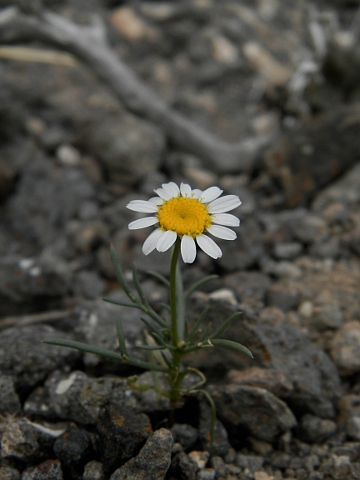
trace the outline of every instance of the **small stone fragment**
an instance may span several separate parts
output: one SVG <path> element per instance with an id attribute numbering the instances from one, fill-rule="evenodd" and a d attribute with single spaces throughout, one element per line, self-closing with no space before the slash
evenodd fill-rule
<path id="1" fill-rule="evenodd" d="M 293 414 L 284 402 L 280 400 L 271 393 L 261 388 L 236 385 L 232 384 L 213 388 L 211 394 L 216 404 L 219 417 L 228 423 L 234 426 L 237 431 L 242 432 L 244 428 L 251 433 L 251 435 L 262 440 L 271 442 L 278 436 L 292 429 L 297 423 Z"/>
<path id="2" fill-rule="evenodd" d="M 352 321 L 347 323 L 337 332 L 332 340 L 330 353 L 335 364 L 338 368 L 341 374 L 346 375 L 350 375 L 360 371 L 360 321 Z"/>
<path id="3" fill-rule="evenodd" d="M 313 415 L 309 414 L 305 414 L 301 419 L 300 428 L 302 438 L 306 441 L 310 443 L 321 443 L 325 441 L 334 434 L 336 433 L 337 429 L 336 423 L 331 420 L 323 419 Z"/>
<path id="4" fill-rule="evenodd" d="M 293 387 L 290 381 L 286 378 L 284 374 L 273 369 L 264 369 L 257 367 L 252 367 L 241 371 L 233 369 L 227 373 L 227 378 L 231 383 L 239 385 L 246 385 L 265 389 L 272 393 L 278 397 L 286 397 L 293 391 Z"/>
<path id="5" fill-rule="evenodd" d="M 99 451 L 104 471 L 110 473 L 136 455 L 143 446 L 152 430 L 149 418 L 144 414 L 138 414 L 129 408 L 111 405 L 101 413 L 97 423 L 97 428 L 99 436 Z"/>
<path id="6" fill-rule="evenodd" d="M 6 375 L 2 375 L 0 372 L 0 415 L 16 413 L 16 412 L 20 411 L 21 407 L 20 401 L 15 391 L 14 386 L 14 381 L 12 376 Z"/>
<path id="7" fill-rule="evenodd" d="M 82 480 L 106 480 L 106 476 L 103 472 L 102 465 L 101 463 L 95 460 L 92 460 L 85 465 Z"/>
<path id="8" fill-rule="evenodd" d="M 171 451 L 173 440 L 171 433 L 169 430 L 162 428 L 153 433 L 148 439 L 138 455 L 130 460 L 111 475 L 110 480 L 163 480 L 169 468 L 171 460 Z"/>
<path id="9" fill-rule="evenodd" d="M 25 470 L 23 472 L 21 476 L 21 480 L 63 480 L 63 473 L 61 468 L 61 464 L 59 460 L 47 460 L 42 463 L 33 467 L 29 467 Z"/>
<path id="10" fill-rule="evenodd" d="M 53 448 L 56 455 L 61 461 L 63 466 L 69 469 L 73 474 L 74 477 L 77 472 L 79 474 L 87 462 L 91 460 L 93 454 L 93 450 L 91 440 L 88 434 L 84 430 L 80 430 L 76 425 L 72 424 L 55 442 Z"/>
<path id="11" fill-rule="evenodd" d="M 339 422 L 342 427 L 350 438 L 355 440 L 360 441 L 360 395 L 350 394 L 342 397 L 340 400 L 338 405 L 340 414 L 339 418 Z"/>

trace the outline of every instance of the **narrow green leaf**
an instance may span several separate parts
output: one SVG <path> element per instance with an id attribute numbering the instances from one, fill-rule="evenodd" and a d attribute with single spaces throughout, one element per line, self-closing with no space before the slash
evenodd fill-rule
<path id="1" fill-rule="evenodd" d="M 136 348 L 138 348 L 142 350 L 148 350 L 150 351 L 163 350 L 167 348 L 165 346 L 161 346 L 157 345 L 158 346 L 141 345 L 136 345 Z"/>
<path id="2" fill-rule="evenodd" d="M 141 306 L 135 303 L 129 303 L 111 299 L 109 298 L 103 298 L 103 301 L 120 306 L 124 306 L 124 307 L 141 309 Z"/>
<path id="3" fill-rule="evenodd" d="M 164 352 L 162 351 L 160 351 L 160 353 L 163 359 L 164 363 L 165 364 L 166 364 L 169 370 L 173 367 L 172 366 L 169 360 L 166 356 Z"/>
<path id="4" fill-rule="evenodd" d="M 163 372 L 167 372 L 169 370 L 163 366 L 157 365 L 151 365 L 150 363 L 139 360 L 132 357 L 124 357 L 119 353 L 114 352 L 101 348 L 85 344 L 81 342 L 68 340 L 54 339 L 46 339 L 44 343 L 76 349 L 88 353 L 92 353 L 119 361 L 123 363 L 127 363 L 138 367 L 143 369 L 150 370 L 154 370 Z"/>
<path id="5" fill-rule="evenodd" d="M 81 342 L 69 340 L 55 339 L 46 339 L 43 343 L 49 344 L 66 347 L 76 349 L 87 353 L 91 353 L 107 357 L 112 358 L 119 361 L 124 362 L 124 358 L 121 354 L 98 347 L 85 344 Z"/>
<path id="6" fill-rule="evenodd" d="M 116 318 L 118 319 L 115 319 L 116 328 L 120 351 L 122 355 L 123 356 L 127 356 L 128 358 L 128 355 L 125 343 L 125 338 L 123 332 L 122 323 L 120 318 Z"/>
<path id="7" fill-rule="evenodd" d="M 241 312 L 234 312 L 233 314 L 228 317 L 220 328 L 213 334 L 210 337 L 211 340 L 219 337 L 228 327 L 233 320 L 237 317 L 243 313 Z"/>
<path id="8" fill-rule="evenodd" d="M 165 347 L 166 349 L 171 350 L 175 350 L 177 349 L 173 346 L 167 343 L 161 335 L 155 332 L 153 332 L 152 335 L 153 335 L 155 339 L 157 339 L 161 345 Z"/>
<path id="9" fill-rule="evenodd" d="M 186 302 L 195 290 L 196 290 L 201 286 L 206 283 L 215 279 L 219 277 L 216 275 L 211 275 L 201 279 L 193 284 L 186 292 L 184 295 L 184 301 Z"/>
<path id="10" fill-rule="evenodd" d="M 167 279 L 163 276 L 162 275 L 157 273 L 158 272 L 149 271 L 147 273 L 156 279 L 161 283 L 167 287 L 168 288 L 170 287 L 170 283 L 168 279 Z"/>
<path id="11" fill-rule="evenodd" d="M 116 277 L 123 289 L 133 303 L 137 303 L 137 299 L 131 291 L 127 283 L 122 271 L 120 264 L 120 262 L 115 249 L 113 245 L 111 245 L 110 248 L 110 255 L 115 272 Z"/>
<path id="12" fill-rule="evenodd" d="M 209 393 L 205 390 L 201 389 L 197 389 L 192 391 L 195 393 L 197 392 L 201 393 L 205 396 L 209 403 L 211 408 L 210 431 L 210 439 L 209 446 L 213 446 L 215 439 L 215 434 L 216 414 L 216 407 L 213 399 Z"/>
<path id="13" fill-rule="evenodd" d="M 201 336 L 199 340 L 199 342 L 203 342 L 207 339 L 209 338 L 209 333 L 211 329 L 212 323 L 211 325 L 211 321 L 206 327 L 203 334 Z"/>
<path id="14" fill-rule="evenodd" d="M 140 319 L 146 326 L 149 329 L 149 333 L 154 334 L 152 333 L 156 332 L 156 330 L 153 325 L 151 325 L 149 321 L 143 317 L 140 317 Z"/>
<path id="15" fill-rule="evenodd" d="M 163 328 L 165 329 L 169 328 L 168 327 L 167 323 L 163 320 L 161 316 L 156 313 L 151 307 L 146 308 L 146 307 L 140 309 L 145 313 L 151 318 L 159 325 Z"/>
<path id="16" fill-rule="evenodd" d="M 216 346 L 217 345 L 226 347 L 235 350 L 248 356 L 251 358 L 254 358 L 252 353 L 248 348 L 237 342 L 231 341 L 232 340 L 220 339 L 211 339 L 211 343 Z"/>
<path id="17" fill-rule="evenodd" d="M 176 270 L 175 280 L 176 296 L 176 304 L 177 322 L 178 340 L 183 341 L 185 334 L 185 301 L 184 296 L 182 275 L 179 263 L 177 263 Z"/>
<path id="18" fill-rule="evenodd" d="M 149 306 L 148 301 L 141 287 L 138 277 L 137 271 L 135 265 L 136 264 L 133 264 L 132 271 L 133 277 L 133 281 L 136 289 L 138 293 L 140 298 L 143 305 L 147 307 Z"/>
<path id="19" fill-rule="evenodd" d="M 193 327 L 190 332 L 185 339 L 186 343 L 189 343 L 197 334 L 199 330 L 201 324 L 205 318 L 208 312 L 209 308 L 210 307 L 206 307 L 200 315 L 193 326 Z"/>

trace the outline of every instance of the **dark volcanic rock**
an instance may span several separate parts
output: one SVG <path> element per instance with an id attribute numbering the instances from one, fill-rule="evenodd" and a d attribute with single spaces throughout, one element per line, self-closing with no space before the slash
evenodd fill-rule
<path id="1" fill-rule="evenodd" d="M 114 472 L 110 479 L 111 480 L 163 480 L 169 468 L 171 459 L 171 450 L 173 439 L 170 431 L 163 428 L 156 431 L 150 436 L 138 455 L 131 459 L 124 465 Z"/>
<path id="2" fill-rule="evenodd" d="M 0 415 L 4 415 L 7 413 L 15 413 L 20 411 L 21 407 L 20 401 L 18 396 L 15 391 L 14 386 L 14 380 L 12 376 L 0 374 Z"/>
<path id="3" fill-rule="evenodd" d="M 5 465 L 14 466 L 18 468 L 23 468 L 27 465 L 33 465 L 45 459 L 50 455 L 52 443 L 54 442 L 54 438 L 50 434 L 40 430 L 32 423 L 22 418 L 18 419 L 8 416 L 3 426 L 3 432 L 1 440 L 1 450 L 2 460 Z"/>
<path id="4" fill-rule="evenodd" d="M 323 418 L 331 418 L 335 415 L 334 403 L 341 395 L 341 388 L 340 379 L 336 368 L 330 359 L 323 351 L 312 344 L 309 338 L 297 328 L 291 325 L 281 325 L 276 327 L 263 325 L 253 327 L 263 345 L 263 359 L 265 364 L 284 374 L 290 381 L 294 388 L 288 399 L 291 405 L 302 410 L 306 410 Z"/>
<path id="5" fill-rule="evenodd" d="M 66 375 L 56 371 L 48 380 L 45 384 L 45 388 L 40 388 L 32 393 L 28 398 L 24 405 L 24 410 L 29 414 L 35 414 L 47 418 L 69 419 L 87 425 L 92 425 L 96 423 L 101 409 L 107 406 L 111 402 L 115 404 L 134 407 L 136 403 L 129 389 L 126 384 L 126 381 L 115 377 L 108 377 L 93 379 L 81 371 L 75 371 L 70 374 Z"/>
<path id="6" fill-rule="evenodd" d="M 91 439 L 87 433 L 74 425 L 72 425 L 55 441 L 53 449 L 57 457 L 61 462 L 64 468 L 68 469 L 73 476 L 80 473 L 85 464 L 93 458 L 93 451 Z"/>
<path id="7" fill-rule="evenodd" d="M 45 325 L 31 325 L 29 326 L 8 328 L 0 333 L 0 343 L 2 347 L 0 350 L 0 368 L 3 373 L 13 376 L 16 387 L 22 390 L 32 388 L 40 382 L 44 380 L 48 375 L 56 369 L 68 365 L 74 365 L 81 355 L 80 352 L 73 350 L 46 344 L 42 341 L 50 337 L 58 339 L 60 338 L 71 339 L 72 337 L 49 326 Z"/>
<path id="8" fill-rule="evenodd" d="M 133 410 L 123 407 L 111 405 L 103 411 L 100 416 L 97 423 L 97 428 L 99 436 L 99 447 L 100 457 L 103 463 L 104 471 L 110 473 L 136 455 L 144 444 L 152 430 L 149 418 L 144 414 L 136 414 Z M 126 478 L 120 476 L 117 478 Z"/>
<path id="9" fill-rule="evenodd" d="M 285 403 L 266 390 L 259 388 L 235 385 L 225 385 L 227 386 L 213 387 L 210 392 L 216 404 L 219 417 L 224 421 L 227 427 L 231 430 L 231 434 L 240 436 L 249 433 L 253 436 L 262 440 L 268 441 L 272 441 L 278 436 L 290 430 L 297 425 L 296 419 Z"/>
<path id="10" fill-rule="evenodd" d="M 50 161 L 42 158 L 36 158 L 23 170 L 16 194 L 11 198 L 8 208 L 8 214 L 11 219 L 12 225 L 17 234 L 24 235 L 28 242 L 33 242 L 37 245 L 43 247 L 59 240 L 64 234 L 66 223 L 75 216 L 82 204 L 95 197 L 95 190 L 90 181 L 80 169 L 70 167 L 62 168 L 54 168 Z"/>
<path id="11" fill-rule="evenodd" d="M 0 297 L 1 303 L 0 314 L 3 315 L 11 314 L 27 307 L 33 310 L 39 310 L 39 305 L 43 306 L 61 305 L 63 297 L 67 295 L 72 281 L 72 273 L 69 265 L 60 257 L 44 250 L 40 255 L 25 258 L 18 255 L 6 255 L 0 261 Z"/>
<path id="12" fill-rule="evenodd" d="M 47 460 L 42 463 L 33 467 L 30 467 L 25 470 L 24 471 L 21 476 L 21 480 L 63 480 L 63 474 L 60 461 L 58 460 Z"/>

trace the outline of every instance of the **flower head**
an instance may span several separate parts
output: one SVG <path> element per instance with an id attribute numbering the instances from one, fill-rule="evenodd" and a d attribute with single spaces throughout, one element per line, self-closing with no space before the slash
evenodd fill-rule
<path id="1" fill-rule="evenodd" d="M 172 181 L 155 190 L 156 196 L 147 201 L 141 200 L 133 200 L 126 206 L 131 210 L 142 213 L 154 214 L 153 216 L 142 218 L 131 222 L 128 227 L 131 230 L 153 226 L 157 226 L 143 244 L 143 252 L 146 256 L 155 249 L 161 252 L 167 251 L 175 242 L 177 238 L 181 238 L 181 255 L 185 263 L 192 263 L 196 257 L 196 244 L 207 254 L 214 259 L 223 256 L 220 248 L 206 233 L 221 239 L 232 240 L 236 239 L 236 233 L 228 227 L 236 227 L 240 225 L 240 220 L 232 214 L 227 213 L 242 204 L 237 195 L 227 195 L 219 198 L 223 192 L 219 187 L 214 186 L 203 191 L 196 189 L 192 190 L 188 184 L 182 183 L 180 187 Z"/>

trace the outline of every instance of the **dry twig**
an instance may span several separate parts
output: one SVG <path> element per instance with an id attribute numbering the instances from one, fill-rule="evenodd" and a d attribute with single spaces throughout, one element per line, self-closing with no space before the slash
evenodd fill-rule
<path id="1" fill-rule="evenodd" d="M 105 26 L 99 17 L 94 17 L 93 26 L 80 26 L 50 11 L 43 11 L 38 15 L 24 15 L 15 6 L 2 11 L 0 18 L 0 42 L 8 43 L 38 40 L 53 44 L 70 53 L 88 65 L 96 74 L 99 78 L 107 84 L 130 111 L 161 126 L 171 141 L 179 148 L 200 157 L 206 167 L 214 169 L 219 172 L 241 171 L 252 167 L 260 152 L 272 140 L 270 136 L 249 138 L 236 143 L 231 143 L 221 140 L 181 114 L 170 108 L 142 81 L 125 65 L 107 42 Z"/>

